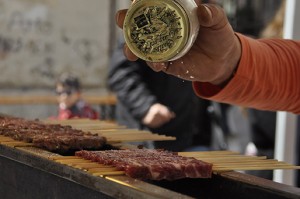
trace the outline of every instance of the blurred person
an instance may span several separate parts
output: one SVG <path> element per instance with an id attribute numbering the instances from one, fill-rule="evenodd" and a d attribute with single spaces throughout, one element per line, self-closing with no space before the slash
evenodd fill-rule
<path id="1" fill-rule="evenodd" d="M 58 114 L 56 118 L 61 120 L 75 118 L 83 118 L 96 119 L 100 119 L 99 116 L 98 112 L 92 108 L 89 104 L 82 99 L 81 92 L 81 85 L 79 79 L 75 76 L 70 74 L 64 73 L 57 79 L 56 84 L 56 91 L 58 103 L 59 105 Z"/>
<path id="2" fill-rule="evenodd" d="M 198 98 L 193 91 L 191 81 L 184 81 L 176 77 L 168 75 L 162 72 L 157 73 L 150 69 L 144 61 L 140 59 L 134 62 L 128 61 L 123 53 L 124 39 L 119 44 L 113 55 L 108 77 L 108 83 L 111 90 L 117 95 L 118 101 L 116 108 L 116 119 L 119 124 L 132 128 L 144 130 L 148 130 L 155 133 L 176 137 L 176 141 L 160 141 L 154 142 L 154 147 L 174 151 L 208 150 L 210 143 L 211 129 L 210 126 L 210 120 L 208 116 L 207 108 L 209 105 L 209 101 Z"/>

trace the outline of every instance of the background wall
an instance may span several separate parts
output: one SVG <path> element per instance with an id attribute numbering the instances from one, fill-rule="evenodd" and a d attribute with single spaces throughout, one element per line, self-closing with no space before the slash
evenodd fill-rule
<path id="1" fill-rule="evenodd" d="M 110 0 L 71 0 L 41 1 L 3 0 L 0 4 L 0 10 L 2 11 L 0 15 L 1 39 L 7 54 L 0 63 L 0 86 L 13 88 L 28 87 L 53 87 L 54 79 L 61 73 L 65 71 L 71 71 L 80 76 L 84 85 L 91 87 L 103 87 L 105 83 L 105 75 L 109 58 L 108 54 L 109 26 L 111 19 L 109 18 L 110 10 Z"/>
<path id="2" fill-rule="evenodd" d="M 106 75 L 110 60 L 110 56 L 116 42 L 116 39 L 121 31 L 115 26 L 115 13 L 117 9 L 128 7 L 130 0 L 0 0 L 0 95 L 34 95 L 45 94 L 54 95 L 54 86 L 55 78 L 63 72 L 72 72 L 80 78 L 83 85 L 83 91 L 93 95 L 106 95 L 108 92 L 106 86 Z M 0 113 L 4 113 L 29 118 L 44 118 L 56 114 L 56 107 L 47 105 L 29 106 L 20 105 L 6 106 L 0 105 Z"/>

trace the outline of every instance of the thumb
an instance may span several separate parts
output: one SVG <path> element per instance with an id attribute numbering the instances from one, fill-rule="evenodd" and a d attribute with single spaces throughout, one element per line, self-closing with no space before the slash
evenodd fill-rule
<path id="1" fill-rule="evenodd" d="M 209 28 L 218 29 L 223 28 L 228 22 L 227 16 L 226 15 L 223 9 L 219 6 L 215 4 L 202 4 L 198 6 L 198 19 L 201 26 Z"/>
<path id="2" fill-rule="evenodd" d="M 200 5 L 202 1 L 200 0 L 194 0 L 195 3 L 199 6 Z"/>

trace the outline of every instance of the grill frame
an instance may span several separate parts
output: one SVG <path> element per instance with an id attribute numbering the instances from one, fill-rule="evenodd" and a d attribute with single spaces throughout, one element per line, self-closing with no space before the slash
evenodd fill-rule
<path id="1" fill-rule="evenodd" d="M 122 176 L 122 182 L 116 183 L 116 178 L 115 180 L 94 176 L 88 173 L 53 161 L 47 158 L 48 157 L 55 154 L 41 150 L 34 150 L 32 154 L 29 147 L 18 147 L 16 148 L 0 145 L 0 172 L 0 186 L 0 196 L 6 194 L 6 198 L 64 198 L 74 198 L 74 189 L 79 193 L 86 193 L 90 191 L 88 198 L 142 198 L 165 198 L 169 196 L 173 198 L 190 198 L 190 197 L 141 181 Z M 67 185 L 71 188 L 56 189 L 60 186 L 49 183 L 55 181 L 59 182 L 62 185 Z M 11 190 L 10 194 L 5 190 Z M 51 194 L 48 197 L 45 193 Z M 16 188 L 13 190 L 10 188 L 12 187 Z M 32 175 L 31 179 L 27 178 Z M 75 198 L 82 198 L 77 196 Z"/>
<path id="2" fill-rule="evenodd" d="M 97 177 L 83 171 L 52 161 L 48 157 L 57 155 L 40 149 L 32 149 L 29 147 L 12 147 L 0 145 L 0 197 L 2 194 L 6 198 L 77 198 L 83 196 L 90 198 L 183 198 L 183 199 L 192 197 L 199 198 L 225 198 L 248 199 L 252 198 L 293 199 L 300 198 L 300 188 L 289 186 L 249 175 L 236 172 L 225 172 L 220 174 L 214 175 L 212 179 L 184 179 L 170 182 L 166 181 L 155 182 L 151 181 L 146 182 L 129 178 L 125 176 Z"/>

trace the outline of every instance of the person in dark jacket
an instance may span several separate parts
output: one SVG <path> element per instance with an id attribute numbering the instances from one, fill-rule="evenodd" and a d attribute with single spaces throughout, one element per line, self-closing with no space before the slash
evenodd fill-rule
<path id="1" fill-rule="evenodd" d="M 118 46 L 113 55 L 108 77 L 108 85 L 113 92 L 117 95 L 118 101 L 116 108 L 116 116 L 117 122 L 130 128 L 149 130 L 152 132 L 176 137 L 177 141 L 158 141 L 154 143 L 155 148 L 161 148 L 173 151 L 183 151 L 194 145 L 200 145 L 209 146 L 210 142 L 210 123 L 207 114 L 208 101 L 198 98 L 194 93 L 190 82 L 166 74 L 162 72 L 158 73 L 149 68 L 145 62 L 141 60 L 134 62 L 128 61 L 123 52 L 123 40 Z M 197 140 L 193 139 L 197 137 Z"/>

